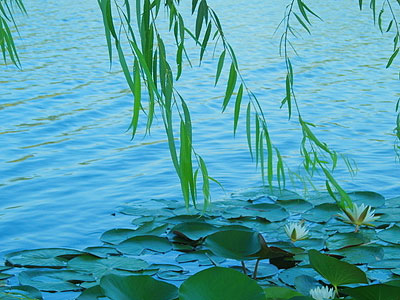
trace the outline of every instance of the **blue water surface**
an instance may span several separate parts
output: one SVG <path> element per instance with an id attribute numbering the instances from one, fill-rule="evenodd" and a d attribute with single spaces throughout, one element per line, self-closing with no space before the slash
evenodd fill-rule
<path id="1" fill-rule="evenodd" d="M 101 15 L 96 1 L 39 1 L 25 0 L 29 16 L 17 16 L 21 37 L 15 37 L 23 68 L 22 72 L 10 64 L 0 66 L 0 249 L 0 257 L 10 251 L 43 247 L 73 247 L 78 249 L 99 244 L 98 239 L 103 231 L 120 226 L 129 226 L 129 218 L 113 214 L 121 204 L 154 198 L 181 199 L 180 186 L 172 165 L 161 120 L 156 119 L 150 136 L 144 137 L 143 125 L 133 142 L 128 130 L 133 98 L 116 61 L 110 68 Z M 369 10 L 359 12 L 356 1 L 307 1 L 323 19 L 323 23 L 314 18 L 311 37 L 296 24 L 303 37 L 292 40 L 300 56 L 293 56 L 295 90 L 304 119 L 318 125 L 315 130 L 319 137 L 337 151 L 356 161 L 360 171 L 353 179 L 343 166 L 334 174 L 346 190 L 372 190 L 389 197 L 400 196 L 400 168 L 394 149 L 395 104 L 399 96 L 398 65 L 384 69 L 392 50 L 392 34 L 382 35 L 374 24 Z M 227 37 L 235 49 L 243 75 L 263 106 L 274 143 L 278 146 L 288 165 L 294 169 L 302 162 L 299 156 L 300 131 L 294 118 L 288 121 L 286 108 L 278 108 L 284 95 L 284 59 L 278 55 L 280 32 L 273 33 L 283 16 L 285 1 L 230 1 L 215 0 L 210 2 L 220 16 Z M 208 164 L 209 173 L 224 185 L 226 192 L 213 185 L 213 201 L 227 198 L 231 192 L 261 184 L 259 172 L 250 158 L 245 137 L 244 120 L 240 120 L 238 134 L 233 138 L 232 106 L 222 115 L 221 106 L 225 85 L 213 87 L 217 58 L 212 59 L 211 47 L 202 66 L 186 69 L 177 87 L 188 103 L 192 114 L 195 147 Z M 199 50 L 191 49 L 194 61 Z M 323 182 L 316 180 L 316 187 L 323 188 Z"/>

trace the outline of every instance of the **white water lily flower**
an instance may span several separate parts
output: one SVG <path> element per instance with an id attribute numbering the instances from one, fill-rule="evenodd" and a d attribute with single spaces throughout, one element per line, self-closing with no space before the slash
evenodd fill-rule
<path id="1" fill-rule="evenodd" d="M 310 294 L 313 299 L 318 300 L 334 299 L 335 297 L 335 292 L 333 288 L 323 287 L 318 287 L 310 290 Z"/>
<path id="2" fill-rule="evenodd" d="M 307 229 L 303 222 L 298 222 L 300 223 L 290 223 L 284 226 L 285 231 L 289 238 L 294 242 L 299 240 L 303 240 L 307 238 L 309 230 Z"/>
<path id="3" fill-rule="evenodd" d="M 370 223 L 378 219 L 379 217 L 380 216 L 375 216 L 375 211 L 371 210 L 371 206 L 366 206 L 365 204 L 361 204 L 360 206 L 354 203 L 352 208 L 348 207 L 342 209 L 343 213 L 339 213 L 338 216 L 342 221 L 346 223 L 353 224 L 357 227 L 355 231 L 357 232 L 360 226 L 363 225 L 370 226 L 374 226 L 374 225 Z"/>

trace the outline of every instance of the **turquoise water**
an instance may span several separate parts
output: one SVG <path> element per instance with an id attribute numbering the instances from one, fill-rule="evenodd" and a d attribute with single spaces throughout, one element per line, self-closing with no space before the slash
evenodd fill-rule
<path id="1" fill-rule="evenodd" d="M 153 198 L 181 199 L 179 184 L 171 163 L 161 120 L 156 120 L 151 136 L 143 137 L 143 130 L 133 142 L 127 129 L 130 121 L 132 98 L 117 63 L 110 70 L 101 17 L 96 1 L 25 1 L 30 17 L 18 17 L 21 35 L 16 41 L 23 67 L 23 72 L 10 65 L 0 67 L 0 233 L 0 256 L 13 250 L 43 247 L 72 247 L 81 248 L 98 244 L 98 238 L 103 231 L 118 226 L 128 226 L 129 218 L 113 214 L 121 204 Z M 343 0 L 325 2 L 309 1 L 325 22 L 314 21 L 313 35 L 294 40 L 299 56 L 292 59 L 295 72 L 295 87 L 304 119 L 317 124 L 316 133 L 334 149 L 357 162 L 360 173 L 353 178 L 341 167 L 335 175 L 347 190 L 373 190 L 389 197 L 400 195 L 400 168 L 393 150 L 396 100 L 399 96 L 399 83 L 396 79 L 396 65 L 386 71 L 385 66 L 392 48 L 390 35 L 382 36 L 374 25 L 369 11 L 359 12 L 356 4 Z M 278 52 L 279 35 L 272 35 L 283 14 L 283 1 L 236 1 L 227 8 L 223 0 L 210 1 L 219 14 L 228 38 L 236 50 L 244 77 L 261 101 L 268 120 L 273 140 L 280 149 L 288 164 L 295 169 L 301 162 L 298 154 L 300 133 L 294 121 L 288 122 L 286 109 L 278 109 L 284 94 L 284 63 Z M 201 66 L 185 72 L 178 89 L 188 101 L 193 115 L 195 147 L 208 164 L 210 174 L 225 186 L 226 193 L 214 186 L 213 200 L 223 199 L 236 190 L 261 184 L 260 178 L 249 156 L 243 130 L 234 139 L 232 133 L 232 110 L 220 114 L 224 86 L 213 88 L 216 60 L 209 59 Z"/>

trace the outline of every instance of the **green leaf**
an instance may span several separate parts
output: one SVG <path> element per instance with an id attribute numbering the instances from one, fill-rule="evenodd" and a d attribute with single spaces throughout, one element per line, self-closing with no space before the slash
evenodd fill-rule
<path id="1" fill-rule="evenodd" d="M 224 50 L 221 54 L 219 58 L 217 68 L 215 82 L 215 86 L 216 86 L 220 77 L 221 73 L 224 63 L 226 52 L 226 50 Z"/>
<path id="2" fill-rule="evenodd" d="M 299 16 L 295 13 L 292 14 L 294 14 L 296 18 L 305 30 L 310 34 L 311 34 L 311 33 L 308 27 L 307 26 Z"/>
<path id="3" fill-rule="evenodd" d="M 286 287 L 281 287 L 278 286 L 274 287 L 269 287 L 264 289 L 264 290 L 266 296 L 266 300 L 282 300 L 289 299 L 296 296 L 301 296 L 303 295 L 298 292 L 296 292 L 296 291 Z"/>
<path id="4" fill-rule="evenodd" d="M 20 284 L 32 286 L 42 291 L 51 292 L 74 291 L 78 291 L 82 290 L 82 288 L 73 283 L 88 281 L 93 281 L 95 280 L 92 276 L 68 270 L 59 270 L 57 271 L 24 271 L 18 274 L 18 279 Z"/>
<path id="5" fill-rule="evenodd" d="M 187 279 L 179 288 L 179 300 L 219 300 L 223 299 L 236 300 L 265 300 L 265 294 L 262 288 L 256 282 L 245 275 L 235 270 L 226 268 L 214 267 L 199 272 Z"/>
<path id="6" fill-rule="evenodd" d="M 99 258 L 89 255 L 84 255 L 71 259 L 68 263 L 68 269 L 80 272 L 92 274 L 96 279 L 100 279 L 103 276 L 107 274 L 114 273 L 124 275 L 131 274 L 128 272 L 135 272 L 143 270 L 147 268 L 148 264 L 143 260 L 131 257 L 127 257 L 111 256 L 107 258 Z"/>
<path id="7" fill-rule="evenodd" d="M 237 74 L 236 69 L 234 63 L 231 63 L 230 71 L 229 75 L 228 82 L 226 90 L 225 95 L 223 102 L 223 110 L 221 111 L 225 111 L 233 92 L 236 84 L 237 78 Z"/>
<path id="8" fill-rule="evenodd" d="M 146 249 L 151 250 L 156 252 L 160 252 L 164 253 L 172 250 L 172 245 L 167 238 L 150 235 L 143 235 L 141 236 L 136 236 L 128 239 L 122 242 L 117 246 L 116 245 L 117 250 L 125 254 L 135 255 L 139 255 Z"/>
<path id="9" fill-rule="evenodd" d="M 42 248 L 44 249 L 26 250 L 10 253 L 5 256 L 6 260 L 6 264 L 11 265 L 15 267 L 31 267 L 62 268 L 66 266 L 66 262 L 71 258 L 81 254 L 81 252 L 76 250 L 67 249 L 61 248 Z"/>
<path id="10" fill-rule="evenodd" d="M 387 64 L 386 67 L 387 68 L 389 68 L 393 61 L 397 55 L 400 49 L 400 48 L 397 48 L 394 52 L 389 59 Z"/>
<path id="11" fill-rule="evenodd" d="M 171 229 L 171 232 L 181 237 L 194 241 L 196 241 L 209 235 L 217 231 L 217 227 L 208 223 L 202 222 L 187 222 L 179 224 L 178 224 Z"/>
<path id="12" fill-rule="evenodd" d="M 377 235 L 378 238 L 386 242 L 393 244 L 400 244 L 400 228 L 398 225 L 394 225 L 394 226 L 388 229 L 383 230 L 378 232 Z"/>
<path id="13" fill-rule="evenodd" d="M 243 84 L 241 84 L 238 91 L 235 103 L 234 118 L 234 133 L 235 135 L 238 123 L 240 112 L 241 103 L 243 94 Z"/>
<path id="14" fill-rule="evenodd" d="M 259 236 L 258 232 L 251 231 L 233 230 L 227 230 L 223 231 L 217 232 L 207 237 L 205 245 L 214 253 L 219 256 L 238 260 L 255 259 L 250 257 L 252 255 L 256 253 L 261 250 L 261 245 Z"/>
<path id="15" fill-rule="evenodd" d="M 353 265 L 346 262 L 341 261 L 335 258 L 322 254 L 315 250 L 310 250 L 308 253 L 311 266 L 322 276 L 329 281 L 332 285 L 336 287 L 341 285 L 357 283 L 368 283 L 368 281 L 365 273 L 357 267 Z"/>
<path id="16" fill-rule="evenodd" d="M 385 204 L 385 198 L 381 195 L 377 193 L 368 191 L 356 191 L 354 192 L 348 193 L 348 195 L 354 203 L 358 204 L 359 205 L 363 203 L 367 206 L 375 207 L 379 207 Z"/>
<path id="17" fill-rule="evenodd" d="M 112 300 L 172 300 L 177 298 L 178 290 L 174 285 L 161 281 L 153 279 L 151 276 L 144 275 L 130 276 L 125 277 L 111 274 L 103 277 L 100 282 L 100 285 L 105 295 Z"/>
<path id="18" fill-rule="evenodd" d="M 348 295 L 352 297 L 356 300 L 398 300 L 400 293 L 400 287 L 383 284 L 374 284 L 376 285 L 371 285 L 352 288 L 342 290 L 343 293 Z"/>

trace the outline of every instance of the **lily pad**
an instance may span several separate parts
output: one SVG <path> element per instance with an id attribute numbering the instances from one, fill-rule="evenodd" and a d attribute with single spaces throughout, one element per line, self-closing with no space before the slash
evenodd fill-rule
<path id="1" fill-rule="evenodd" d="M 339 255 L 344 256 L 343 261 L 355 264 L 363 264 L 376 262 L 379 263 L 383 259 L 384 255 L 384 250 L 379 244 L 374 246 L 364 246 L 352 247 L 346 248 L 332 252 L 332 254 L 336 254 Z"/>
<path id="2" fill-rule="evenodd" d="M 100 286 L 96 284 L 95 286 L 89 288 L 82 292 L 76 300 L 93 300 L 106 299 L 104 294 L 103 291 Z M 108 297 L 107 299 L 109 299 Z"/>
<path id="3" fill-rule="evenodd" d="M 301 199 L 294 199 L 292 200 L 278 200 L 277 203 L 288 211 L 296 213 L 303 213 L 313 208 L 313 205 L 309 202 L 305 200 Z"/>
<path id="4" fill-rule="evenodd" d="M 400 207 L 387 207 L 383 208 L 380 208 L 376 209 L 376 215 L 380 218 L 375 221 L 377 222 L 388 222 L 386 223 L 395 222 L 400 222 Z"/>
<path id="5" fill-rule="evenodd" d="M 148 264 L 143 260 L 134 258 L 126 257 L 113 256 L 106 258 L 99 258 L 94 256 L 88 255 L 83 255 L 73 259 L 68 262 L 68 269 L 74 270 L 74 271 L 92 274 L 96 279 L 98 279 L 107 274 L 111 273 L 125 275 L 129 274 L 129 272 L 133 272 L 143 270 L 147 268 Z"/>
<path id="6" fill-rule="evenodd" d="M 4 280 L 12 277 L 15 275 L 3 273 L 0 273 L 0 280 Z"/>
<path id="7" fill-rule="evenodd" d="M 117 250 L 125 254 L 135 255 L 139 255 L 146 249 L 151 250 L 156 252 L 160 252 L 164 253 L 172 250 L 172 245 L 167 238 L 160 237 L 152 235 L 144 235 L 140 236 L 136 236 L 128 239 L 122 242 L 117 246 L 116 245 Z"/>
<path id="8" fill-rule="evenodd" d="M 318 223 L 323 223 L 327 222 L 333 217 L 337 214 L 339 213 L 338 207 L 336 203 L 324 203 L 316 206 L 302 215 L 302 217 L 308 221 L 310 221 Z"/>
<path id="9" fill-rule="evenodd" d="M 289 213 L 281 206 L 274 204 L 262 203 L 260 204 L 255 204 L 247 206 L 243 208 L 238 208 L 230 210 L 229 212 L 239 212 L 243 216 L 250 216 L 254 217 L 263 218 L 269 221 L 274 222 L 281 221 L 289 217 Z"/>
<path id="10" fill-rule="evenodd" d="M 236 300 L 265 300 L 265 294 L 262 288 L 256 282 L 245 275 L 233 269 L 217 267 L 213 267 L 199 272 L 192 276 L 182 283 L 179 289 L 179 300 L 219 300 L 223 299 Z"/>
<path id="11" fill-rule="evenodd" d="M 361 233 L 357 233 L 351 232 L 353 233 L 337 233 L 329 237 L 326 241 L 326 245 L 329 250 L 333 250 L 340 249 L 347 247 L 355 246 L 360 245 L 366 243 L 370 241 L 366 236 Z"/>
<path id="12" fill-rule="evenodd" d="M 309 250 L 310 249 L 322 250 L 325 246 L 325 241 L 324 239 L 308 238 L 310 239 L 301 240 L 294 242 L 294 244 L 297 248 L 298 247 Z"/>
<path id="13" fill-rule="evenodd" d="M 388 199 L 385 200 L 385 206 L 388 207 L 400 207 L 400 196 L 398 197 L 396 197 Z"/>
<path id="14" fill-rule="evenodd" d="M 120 255 L 120 254 L 116 249 L 111 247 L 100 246 L 98 247 L 88 247 L 83 250 L 83 252 L 99 257 L 104 258 L 111 255 Z"/>
<path id="15" fill-rule="evenodd" d="M 394 225 L 394 226 L 388 229 L 383 230 L 377 233 L 378 238 L 386 242 L 393 244 L 400 244 L 400 227 L 396 225 Z"/>
<path id="16" fill-rule="evenodd" d="M 194 241 L 196 241 L 207 236 L 208 235 L 213 233 L 217 231 L 217 227 L 211 224 L 204 222 L 186 222 L 184 223 L 178 224 L 174 226 L 171 230 L 171 232 L 181 237 Z"/>
<path id="17" fill-rule="evenodd" d="M 314 278 L 319 275 L 318 274 L 314 269 L 307 267 L 298 267 L 294 268 L 286 269 L 279 274 L 279 279 L 284 283 L 288 285 L 293 286 L 295 285 L 296 278 L 306 275 Z"/>
<path id="18" fill-rule="evenodd" d="M 94 281 L 95 279 L 91 276 L 87 274 L 78 273 L 73 271 L 65 270 L 60 270 L 58 271 L 24 271 L 20 273 L 18 277 L 19 281 L 22 285 L 27 285 L 32 286 L 42 291 L 51 292 L 74 291 L 79 291 L 83 289 L 74 283 L 78 283 L 86 281 Z"/>
<path id="19" fill-rule="evenodd" d="M 218 256 L 239 260 L 254 259 L 254 258 L 249 257 L 261 250 L 261 245 L 260 240 L 259 233 L 239 230 L 229 230 L 225 231 L 217 232 L 207 237 L 205 244 L 210 250 Z"/>
<path id="20" fill-rule="evenodd" d="M 278 286 L 274 287 L 269 287 L 264 289 L 264 291 L 266 296 L 266 300 L 286 299 L 290 299 L 296 296 L 303 296 L 303 295 L 296 291 L 286 287 L 281 287 Z"/>
<path id="21" fill-rule="evenodd" d="M 42 248 L 44 249 L 26 250 L 10 253 L 5 256 L 7 265 L 11 265 L 15 267 L 31 267 L 42 268 L 40 267 L 49 268 L 61 268 L 65 267 L 68 260 L 76 256 L 81 254 L 82 252 L 75 250 L 60 248 Z"/>
<path id="22" fill-rule="evenodd" d="M 100 285 L 103 290 L 104 294 L 112 300 L 172 300 L 177 298 L 178 294 L 178 290 L 176 286 L 165 282 L 154 279 L 150 276 L 141 275 L 137 276 L 120 276 L 111 274 L 103 277 L 100 282 Z"/>
<path id="23" fill-rule="evenodd" d="M 359 283 L 368 283 L 368 281 L 365 273 L 357 267 L 351 264 L 347 263 L 334 258 L 327 255 L 322 254 L 315 250 L 309 250 L 309 258 L 311 266 L 322 276 L 326 279 L 333 285 L 337 287 L 338 286 L 346 284 Z"/>
<path id="24" fill-rule="evenodd" d="M 221 263 L 226 260 L 224 259 L 226 258 L 217 256 L 209 250 L 198 250 L 198 251 L 181 254 L 176 257 L 176 261 L 179 263 L 183 263 L 190 262 L 198 261 L 199 265 L 203 266 L 212 265 L 215 263 Z"/>
<path id="25" fill-rule="evenodd" d="M 22 299 L 31 300 L 37 300 L 35 299 L 41 300 L 43 299 L 40 291 L 37 289 L 33 287 L 20 285 L 21 286 L 1 287 L 0 288 L 0 299 L 3 300 L 14 300 L 19 299 L 24 300 Z"/>
<path id="26" fill-rule="evenodd" d="M 100 239 L 105 243 L 116 245 L 127 239 L 132 237 L 136 235 L 135 230 L 131 229 L 123 228 L 115 228 L 117 229 L 112 229 L 105 232 L 101 235 Z"/>
<path id="27" fill-rule="evenodd" d="M 346 289 L 342 292 L 352 297 L 356 300 L 398 300 L 400 293 L 400 287 L 382 284 L 376 284 L 374 285 L 364 286 Z"/>
<path id="28" fill-rule="evenodd" d="M 353 202 L 359 205 L 363 203 L 368 206 L 375 207 L 375 208 L 384 205 L 385 201 L 385 198 L 381 195 L 377 193 L 368 191 L 357 191 L 349 193 L 348 194 Z"/>

